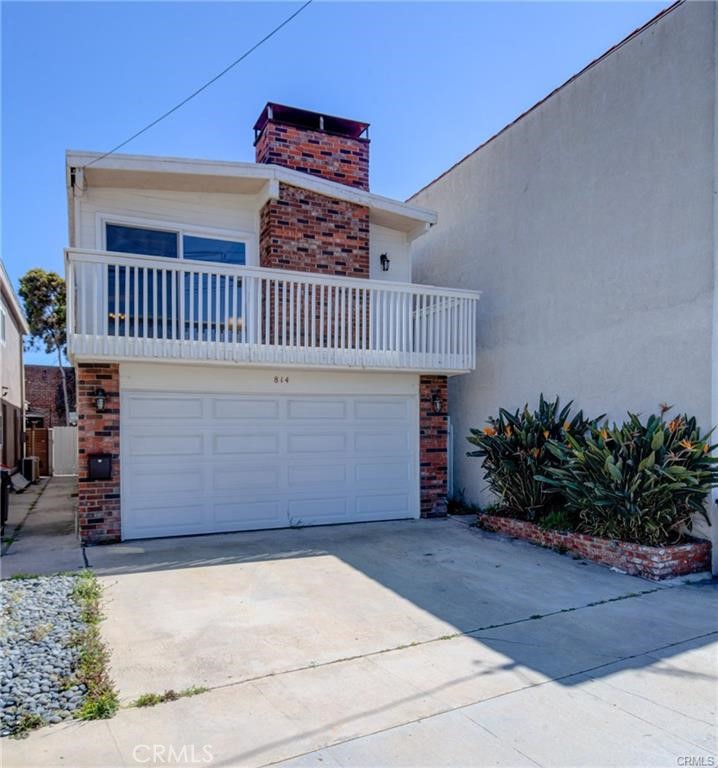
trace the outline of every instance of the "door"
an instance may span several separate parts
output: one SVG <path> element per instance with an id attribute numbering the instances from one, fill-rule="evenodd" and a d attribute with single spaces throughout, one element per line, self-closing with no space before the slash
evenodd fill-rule
<path id="1" fill-rule="evenodd" d="M 122 523 L 124 539 L 418 517 L 417 400 L 404 395 L 333 396 L 323 395 L 229 395 L 125 391 L 121 402 L 122 482 Z"/>

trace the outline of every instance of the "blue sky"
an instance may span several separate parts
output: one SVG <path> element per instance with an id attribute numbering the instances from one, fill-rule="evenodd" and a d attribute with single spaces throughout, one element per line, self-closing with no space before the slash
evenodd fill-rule
<path id="1" fill-rule="evenodd" d="M 396 198 L 406 198 L 638 26 L 666 7 L 667 3 L 641 2 L 479 3 L 357 3 L 316 1 L 253 55 L 184 108 L 122 150 L 129 153 L 253 161 L 252 126 L 266 100 L 270 100 L 371 122 L 371 190 Z M 69 3 L 6 2 L 2 3 L 2 257 L 14 282 L 29 268 L 38 266 L 63 272 L 62 249 L 67 243 L 64 152 L 67 148 L 105 151 L 120 142 L 208 80 L 302 3 L 182 2 Z"/>

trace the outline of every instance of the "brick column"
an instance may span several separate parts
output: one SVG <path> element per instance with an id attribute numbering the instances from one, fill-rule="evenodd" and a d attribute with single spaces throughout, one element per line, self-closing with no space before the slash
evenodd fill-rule
<path id="1" fill-rule="evenodd" d="M 76 377 L 78 422 L 78 514 L 80 538 L 85 543 L 112 543 L 120 540 L 120 429 L 119 364 L 78 364 Z M 104 453 L 112 455 L 112 476 L 110 480 L 88 480 L 88 455 L 96 453 Z M 96 391 L 100 387 L 107 393 L 105 409 L 101 414 L 96 411 Z"/>
<path id="2" fill-rule="evenodd" d="M 420 381 L 420 495 L 421 517 L 437 517 L 446 515 L 447 476 L 448 402 L 447 376 L 421 376 Z M 435 413 L 433 403 L 435 393 L 439 396 L 444 405 L 440 414 Z"/>

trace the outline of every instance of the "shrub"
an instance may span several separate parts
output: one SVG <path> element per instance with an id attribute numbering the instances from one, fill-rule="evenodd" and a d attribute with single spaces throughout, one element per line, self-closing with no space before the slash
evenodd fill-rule
<path id="1" fill-rule="evenodd" d="M 498 417 L 488 419 L 488 425 L 481 430 L 471 429 L 467 440 L 479 449 L 466 454 L 481 458 L 488 485 L 498 498 L 501 511 L 523 519 L 538 520 L 562 505 L 561 496 L 536 477 L 547 473 L 548 468 L 558 464 L 561 459 L 546 447 L 549 442 L 561 445 L 570 434 L 580 446 L 590 424 L 581 411 L 569 420 L 572 401 L 559 410 L 559 397 L 550 403 L 541 394 L 538 410 L 530 411 L 528 405 L 514 413 L 501 408 Z"/>
<path id="2" fill-rule="evenodd" d="M 711 456 L 710 433 L 702 438 L 695 419 L 682 414 L 667 423 L 664 419 L 666 407 L 662 407 L 661 415 L 651 415 L 644 424 L 637 415 L 631 414 L 621 426 L 592 425 L 588 437 L 567 435 L 562 439 L 551 439 L 546 447 L 554 461 L 544 463 L 534 481 L 552 487 L 563 501 L 565 513 L 577 520 L 577 530 L 593 535 L 650 545 L 664 545 L 679 541 L 685 529 L 690 530 L 693 513 L 697 513 L 710 522 L 704 506 L 705 499 L 711 488 L 718 486 L 718 458 Z"/>

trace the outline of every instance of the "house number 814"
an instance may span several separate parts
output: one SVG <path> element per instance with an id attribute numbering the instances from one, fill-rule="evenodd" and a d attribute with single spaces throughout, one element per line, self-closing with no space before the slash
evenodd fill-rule
<path id="1" fill-rule="evenodd" d="M 275 384 L 288 384 L 289 382 L 289 377 L 287 376 L 275 376 L 273 380 Z"/>

